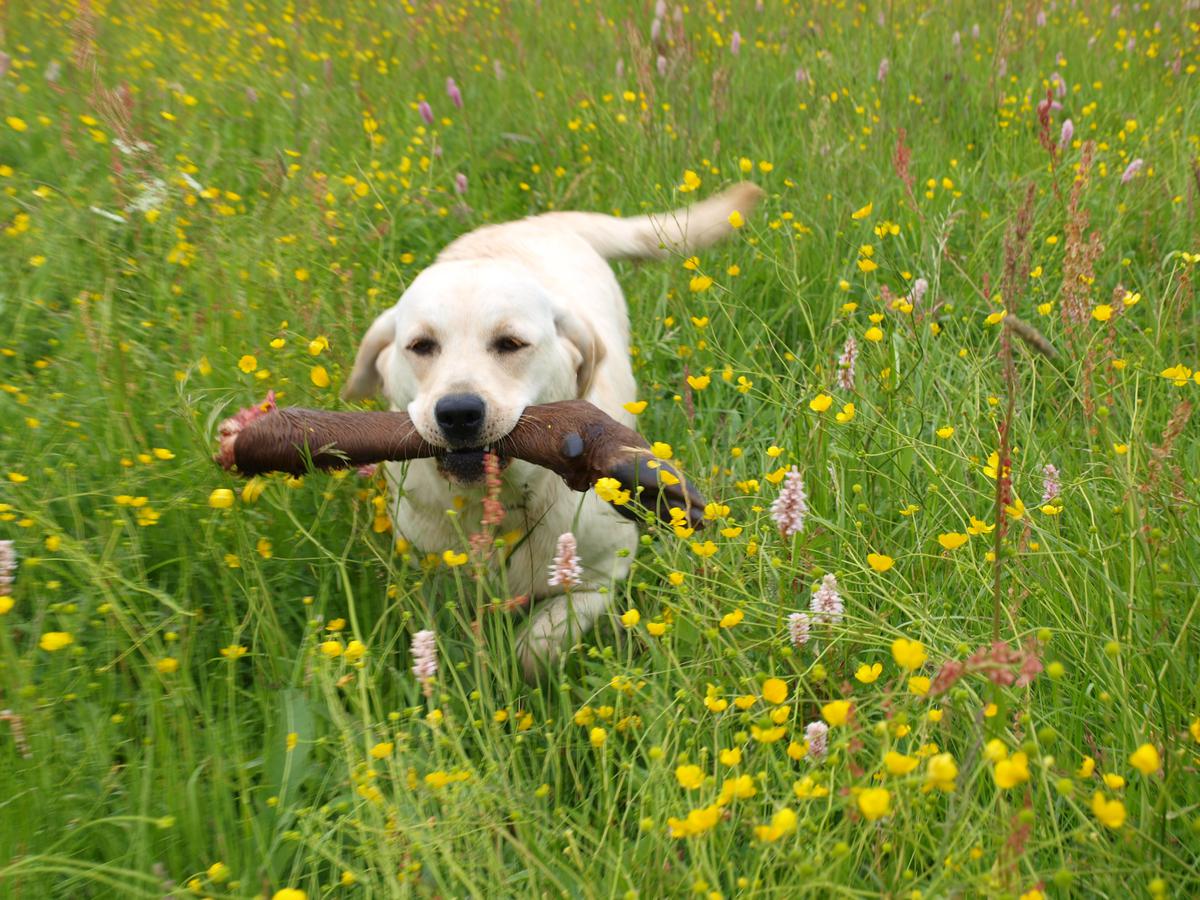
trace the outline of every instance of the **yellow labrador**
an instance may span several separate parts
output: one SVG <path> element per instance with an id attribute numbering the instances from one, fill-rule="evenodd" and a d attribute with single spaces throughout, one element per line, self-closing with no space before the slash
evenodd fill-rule
<path id="1" fill-rule="evenodd" d="M 583 397 L 626 426 L 634 423 L 623 405 L 638 398 L 629 357 L 630 329 L 625 300 L 607 260 L 622 258 L 663 258 L 708 246 L 729 233 L 732 212 L 749 215 L 763 193 L 756 185 L 742 182 L 689 208 L 628 219 L 583 212 L 551 213 L 478 229 L 455 240 L 415 279 L 397 303 L 378 317 L 365 334 L 343 396 L 351 400 L 382 393 L 393 409 L 406 411 L 424 440 L 447 450 L 440 459 L 388 464 L 394 526 L 418 551 L 438 553 L 463 546 L 463 537 L 481 530 L 484 450 L 509 434 L 527 406 Z M 593 493 L 575 494 L 554 473 L 516 460 L 503 470 L 501 499 L 507 512 L 496 533 L 519 533 L 523 538 L 504 565 L 509 592 L 539 600 L 517 644 L 523 671 L 531 679 L 596 622 L 609 606 L 608 585 L 628 575 L 637 543 L 636 528 Z M 582 571 L 581 583 L 568 592 L 547 582 L 559 537 L 567 531 L 575 534 Z"/>

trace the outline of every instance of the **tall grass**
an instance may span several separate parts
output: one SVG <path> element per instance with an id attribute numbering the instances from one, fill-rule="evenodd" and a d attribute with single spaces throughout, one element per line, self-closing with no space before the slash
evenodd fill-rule
<path id="1" fill-rule="evenodd" d="M 1200 891 L 1197 660 L 1200 565 L 1197 261 L 1200 29 L 1180 4 L 713 4 L 638 4 L 291 4 L 15 3 L 0 8 L 0 536 L 13 542 L 19 565 L 0 614 L 0 892 L 7 896 L 341 896 L 989 895 L 1188 896 Z M 215 421 L 273 388 L 282 402 L 332 407 L 361 333 L 450 238 L 483 223 L 566 207 L 628 214 L 678 205 L 743 177 L 763 185 L 769 199 L 732 240 L 694 260 L 620 267 L 633 321 L 643 434 L 667 442 L 714 504 L 710 529 L 684 536 L 648 525 L 629 581 L 611 585 L 616 612 L 638 609 L 640 624 L 601 628 L 539 687 L 519 679 L 503 574 L 422 557 L 391 531 L 381 482 L 352 475 L 257 482 L 227 510 L 208 504 L 214 488 L 243 489 L 210 464 Z M 786 625 L 827 573 L 836 575 L 846 614 L 793 647 Z M 769 511 L 789 466 L 803 473 L 810 513 L 802 533 L 783 541 Z M 411 674 L 410 637 L 434 629 L 441 666 L 431 697 Z M 806 724 L 839 717 L 838 700 L 853 703 L 820 760 L 807 744 Z M 838 358 L 851 335 L 860 345 L 853 390 L 839 387 Z M 1057 352 L 1051 359 L 1019 338 L 1004 314 L 1031 325 Z M 1027 257 L 1008 234 L 1029 190 Z M 1044 465 L 1061 471 L 1061 497 L 1042 503 Z M 1023 660 L 1032 683 L 1007 685 Z M 957 776 L 934 777 L 949 753 Z"/>

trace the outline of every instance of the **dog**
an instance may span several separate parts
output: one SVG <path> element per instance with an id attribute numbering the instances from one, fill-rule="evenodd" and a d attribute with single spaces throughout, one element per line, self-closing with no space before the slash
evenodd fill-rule
<path id="1" fill-rule="evenodd" d="M 363 338 L 342 396 L 350 401 L 382 394 L 394 410 L 406 411 L 423 439 L 446 450 L 438 459 L 387 464 L 392 520 L 397 533 L 422 552 L 438 554 L 463 545 L 464 535 L 479 532 L 483 514 L 485 449 L 500 446 L 528 405 L 583 398 L 630 428 L 634 417 L 624 406 L 638 399 L 630 358 L 630 325 L 625 299 L 608 260 L 657 259 L 690 254 L 730 234 L 733 213 L 748 217 L 763 194 L 757 186 L 744 181 L 688 208 L 627 219 L 589 212 L 554 212 L 481 228 L 455 239 L 413 281 L 396 304 L 376 318 Z M 506 512 L 495 533 L 513 536 L 504 567 L 509 592 L 528 595 L 536 602 L 516 645 L 525 678 L 535 680 L 606 613 L 610 604 L 609 586 L 628 576 L 637 544 L 637 529 L 594 493 L 576 494 L 549 471 L 514 459 L 502 470 L 500 499 Z M 548 582 L 560 535 L 573 533 L 583 575 L 569 591 Z"/>

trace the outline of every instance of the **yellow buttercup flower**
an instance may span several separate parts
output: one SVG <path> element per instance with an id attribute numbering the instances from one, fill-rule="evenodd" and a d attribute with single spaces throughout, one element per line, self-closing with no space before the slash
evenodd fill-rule
<path id="1" fill-rule="evenodd" d="M 769 824 L 756 826 L 754 832 L 757 839 L 764 842 L 773 842 L 795 831 L 797 826 L 797 815 L 792 809 L 784 808 L 775 813 Z"/>
<path id="2" fill-rule="evenodd" d="M 839 726 L 847 723 L 851 708 L 851 702 L 843 700 L 829 702 L 821 707 L 821 714 L 823 719 L 831 726 Z"/>
<path id="3" fill-rule="evenodd" d="M 870 788 L 862 791 L 858 794 L 857 803 L 859 810 L 868 821 L 875 821 L 889 814 L 891 810 L 891 793 L 885 788 Z"/>
<path id="4" fill-rule="evenodd" d="M 875 572 L 884 573 L 891 569 L 894 564 L 894 559 L 889 556 L 872 552 L 867 555 L 867 561 L 869 565 Z"/>
<path id="5" fill-rule="evenodd" d="M 215 509 L 223 509 L 231 507 L 234 503 L 234 494 L 232 490 L 227 488 L 219 488 L 213 490 L 210 494 L 208 501 L 208 505 Z"/>
<path id="6" fill-rule="evenodd" d="M 786 700 L 788 695 L 788 688 L 787 684 L 784 680 L 777 678 L 771 678 L 764 681 L 761 692 L 763 699 L 768 703 L 775 705 L 783 704 Z"/>
<path id="7" fill-rule="evenodd" d="M 936 789 L 945 792 L 953 791 L 958 773 L 958 768 L 951 753 L 942 753 L 931 756 L 928 760 L 926 766 L 926 789 Z"/>
<path id="8" fill-rule="evenodd" d="M 922 643 L 904 638 L 898 638 L 892 642 L 892 655 L 897 664 L 903 668 L 911 671 L 920 667 L 927 659 L 927 654 Z"/>
<path id="9" fill-rule="evenodd" d="M 864 664 L 860 665 L 855 673 L 855 678 L 862 683 L 867 684 L 875 682 L 882 672 L 882 664 L 877 662 L 872 665 Z"/>
<path id="10" fill-rule="evenodd" d="M 793 784 L 793 790 L 796 796 L 800 799 L 816 799 L 829 795 L 829 789 L 822 785 L 817 784 L 812 776 L 805 776 Z"/>
<path id="11" fill-rule="evenodd" d="M 998 788 L 1009 789 L 1029 780 L 1030 775 L 1026 753 L 1018 752 L 1007 758 L 997 761 L 993 769 L 993 777 Z"/>
<path id="12" fill-rule="evenodd" d="M 1118 799 L 1108 799 L 1099 792 L 1095 792 L 1092 799 L 1092 811 L 1096 818 L 1105 826 L 1111 829 L 1118 829 L 1124 824 L 1127 813 L 1124 804 Z"/>
<path id="13" fill-rule="evenodd" d="M 938 535 L 938 542 L 946 551 L 952 551 L 962 546 L 967 543 L 969 539 L 969 535 L 962 533 L 944 533 Z"/>
<path id="14" fill-rule="evenodd" d="M 600 499 L 618 506 L 627 503 L 631 496 L 631 491 L 622 489 L 621 483 L 617 479 L 609 477 L 605 477 L 597 480 L 593 486 L 594 490 Z"/>
<path id="15" fill-rule="evenodd" d="M 1161 760 L 1158 751 L 1152 744 L 1147 743 L 1140 746 L 1129 758 L 1130 764 L 1145 776 L 1149 776 L 1157 772 L 1161 767 Z"/>
<path id="16" fill-rule="evenodd" d="M 914 770 L 919 764 L 919 760 L 914 757 L 899 753 L 895 751 L 888 751 L 883 758 L 884 765 L 889 774 L 899 776 L 908 774 Z"/>
<path id="17" fill-rule="evenodd" d="M 43 633 L 39 641 L 39 647 L 46 652 L 55 652 L 68 646 L 74 642 L 74 638 L 70 633 L 53 631 Z"/>

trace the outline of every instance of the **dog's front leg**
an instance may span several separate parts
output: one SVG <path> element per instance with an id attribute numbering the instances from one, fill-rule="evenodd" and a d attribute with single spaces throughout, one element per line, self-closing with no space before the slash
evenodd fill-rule
<path id="1" fill-rule="evenodd" d="M 538 604 L 517 641 L 518 656 L 525 679 L 531 682 L 556 665 L 563 652 L 591 630 L 599 618 L 607 612 L 612 595 L 578 587 L 568 594 L 545 598 Z"/>

